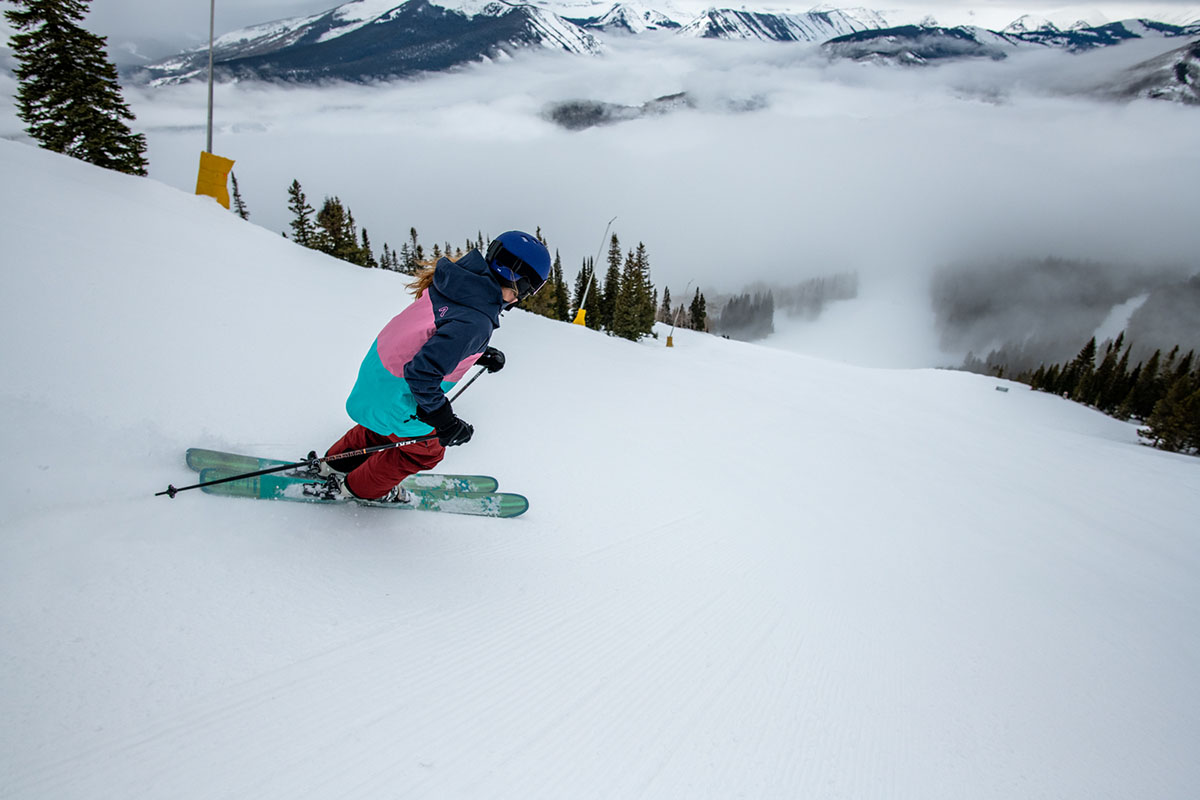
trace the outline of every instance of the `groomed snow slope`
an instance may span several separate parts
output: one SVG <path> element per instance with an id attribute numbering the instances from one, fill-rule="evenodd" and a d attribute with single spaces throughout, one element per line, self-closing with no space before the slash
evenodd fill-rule
<path id="1" fill-rule="evenodd" d="M 456 404 L 477 435 L 444 462 L 445 469 L 488 472 L 533 500 L 525 517 L 504 520 L 223 499 L 189 491 L 172 501 L 153 492 L 189 480 L 182 451 L 192 444 L 287 457 L 327 445 L 349 425 L 341 405 L 375 331 L 407 302 L 398 276 L 354 268 L 300 248 L 201 199 L 9 142 L 0 142 L 4 288 L 0 295 L 3 435 L 0 446 L 0 798 L 733 798 L 1187 798 L 1200 782 L 1200 552 L 1196 524 L 1200 461 L 1139 447 L 1133 427 L 1024 387 L 957 372 L 860 369 L 678 330 L 671 350 L 660 340 L 633 344 L 514 311 L 493 340 L 510 358 L 504 372 L 481 378 Z"/>

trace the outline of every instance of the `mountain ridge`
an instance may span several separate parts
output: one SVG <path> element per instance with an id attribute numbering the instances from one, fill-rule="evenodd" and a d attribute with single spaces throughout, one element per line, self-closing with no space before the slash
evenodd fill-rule
<path id="1" fill-rule="evenodd" d="M 354 0 L 322 13 L 255 25 L 222 35 L 214 42 L 214 67 L 219 80 L 259 80 L 309 83 L 333 80 L 364 82 L 409 77 L 510 56 L 522 50 L 541 49 L 591 57 L 606 52 L 605 36 L 676 36 L 719 41 L 754 41 L 819 45 L 828 58 L 912 65 L 964 58 L 1003 59 L 1020 49 L 1049 48 L 1077 53 L 1138 39 L 1200 36 L 1200 22 L 1182 26 L 1148 19 L 1132 19 L 1092 26 L 1083 22 L 1064 28 L 1044 17 L 1026 13 L 999 31 L 976 26 L 944 27 L 929 18 L 919 24 L 894 26 L 886 13 L 864 8 L 839 9 L 821 5 L 803 13 L 712 7 L 689 19 L 639 3 L 615 3 L 600 15 L 570 16 L 571 10 L 554 11 L 555 5 L 493 0 Z M 134 82 L 164 85 L 183 83 L 207 75 L 208 48 L 197 48 L 133 70 Z M 1142 95 L 1184 100 L 1189 92 L 1162 92 Z"/>

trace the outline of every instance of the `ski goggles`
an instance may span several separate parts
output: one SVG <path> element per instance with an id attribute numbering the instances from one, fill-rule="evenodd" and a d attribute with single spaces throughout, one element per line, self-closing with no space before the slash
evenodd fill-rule
<path id="1" fill-rule="evenodd" d="M 502 245 L 499 240 L 492 242 L 488 249 L 486 258 L 492 270 L 518 293 L 518 300 L 523 300 L 539 291 L 546 282 L 530 265 Z"/>

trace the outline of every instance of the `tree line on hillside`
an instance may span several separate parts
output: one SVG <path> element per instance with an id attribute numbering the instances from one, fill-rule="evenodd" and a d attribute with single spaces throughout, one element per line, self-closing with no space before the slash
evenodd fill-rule
<path id="1" fill-rule="evenodd" d="M 603 279 L 599 276 L 593 259 L 585 258 L 576 277 L 569 318 L 574 318 L 580 308 L 586 308 L 585 326 L 635 341 L 652 333 L 655 321 L 700 331 L 707 331 L 707 319 L 703 294 L 698 289 L 689 307 L 673 306 L 668 288 L 664 288 L 662 303 L 658 300 L 658 293 L 651 280 L 649 259 L 645 244 L 639 241 L 637 247 L 623 253 L 618 235 L 614 232 L 609 241 L 606 270 Z"/>
<path id="2" fill-rule="evenodd" d="M 753 341 L 767 337 L 774 332 L 775 299 L 772 290 L 753 294 L 746 293 L 730 298 L 723 308 L 714 323 L 714 330 L 720 334 L 744 341 Z"/>
<path id="3" fill-rule="evenodd" d="M 744 341 L 756 341 L 767 337 L 775 332 L 776 312 L 785 312 L 788 317 L 814 320 L 822 314 L 827 305 L 836 301 L 853 299 L 858 294 L 858 277 L 856 273 L 843 273 L 814 278 L 792 285 L 777 285 L 753 284 L 739 294 L 715 298 L 720 309 L 712 323 L 712 331 L 727 337 Z"/>
<path id="4" fill-rule="evenodd" d="M 858 296 L 859 282 L 857 272 L 848 272 L 828 275 L 809 279 L 793 286 L 777 287 L 774 291 L 776 307 L 786 312 L 788 316 L 813 320 L 819 317 L 828 305 L 834 302 L 853 299 Z"/>
<path id="5" fill-rule="evenodd" d="M 1178 343 L 1183 351 L 1200 348 L 1200 326 L 1194 324 L 1200 313 L 1200 276 L 1192 277 L 1187 264 L 1163 265 L 1092 261 L 1054 257 L 1018 259 L 984 258 L 949 264 L 936 271 L 930 285 L 930 296 L 941 349 L 947 352 L 973 351 L 994 367 L 1005 366 L 1008 372 L 1034 371 L 1039 365 L 1070 360 L 1093 333 L 1106 327 L 1111 314 L 1125 318 L 1126 340 L 1134 342 L 1133 361 L 1146 360 L 1157 347 L 1165 352 Z"/>
<path id="6" fill-rule="evenodd" d="M 1052 393 L 1095 408 L 1118 419 L 1139 421 L 1146 424 L 1138 433 L 1156 447 L 1173 452 L 1200 453 L 1200 366 L 1196 362 L 1194 350 L 1181 357 L 1178 345 L 1165 356 L 1157 349 L 1145 362 L 1140 361 L 1131 369 L 1130 364 L 1132 348 L 1122 332 L 1117 338 L 1106 342 L 1098 364 L 1099 349 L 1093 336 L 1072 360 L 1055 364 L 1042 364 L 1035 370 L 1024 370 L 1010 377 L 1035 389 Z M 998 377 L 1005 377 L 1005 367 L 996 367 L 989 371 Z M 985 363 L 974 358 L 973 366 L 980 372 Z"/>
<path id="7" fill-rule="evenodd" d="M 644 242 L 624 253 L 617 234 L 610 239 L 605 276 L 597 276 L 593 259 L 585 259 L 574 283 L 574 292 L 568 291 L 560 254 L 556 251 L 548 281 L 541 291 L 520 303 L 520 309 L 568 323 L 585 307 L 585 326 L 634 341 L 652 334 L 654 322 L 666 322 L 697 330 L 708 330 L 704 296 L 698 288 L 689 308 L 671 306 L 669 291 L 665 289 L 661 307 L 658 301 L 658 293 L 651 280 L 649 257 Z M 288 188 L 291 233 L 284 236 L 301 245 L 364 268 L 377 268 L 412 275 L 444 256 L 455 261 L 473 248 L 486 252 L 488 242 L 482 233 L 465 241 L 465 246 L 434 245 L 428 250 L 421 244 L 416 228 L 410 228 L 410 237 L 397 249 L 384 242 L 381 254 L 374 254 L 366 227 L 360 229 L 350 208 L 336 196 L 326 197 L 319 211 L 311 205 L 297 179 Z M 234 182 L 234 207 L 245 219 L 248 213 Z M 540 227 L 534 235 L 545 244 Z"/>

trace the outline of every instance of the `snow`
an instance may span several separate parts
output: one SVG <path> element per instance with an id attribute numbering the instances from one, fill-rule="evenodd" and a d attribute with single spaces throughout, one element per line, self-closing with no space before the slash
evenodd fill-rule
<path id="1" fill-rule="evenodd" d="M 670 26 L 673 22 L 678 25 L 678 21 L 673 20 L 661 11 L 643 4 L 633 3 L 619 3 L 613 5 L 607 12 L 600 16 L 597 23 L 599 27 L 607 30 L 611 29 L 622 30 L 637 34 Z"/>
<path id="2" fill-rule="evenodd" d="M 1015 20 L 999 32 L 1006 34 L 1018 34 L 1043 30 L 1056 31 L 1058 27 L 1047 18 L 1039 15 L 1030 14 L 1026 14 Z"/>
<path id="3" fill-rule="evenodd" d="M 317 14 L 268 22 L 244 28 L 227 33 L 216 38 L 213 43 L 214 48 L 236 47 L 238 45 L 260 39 L 280 39 L 301 30 L 321 18 L 324 14 Z M 207 43 L 196 47 L 186 52 L 194 52 L 208 49 Z"/>
<path id="4" fill-rule="evenodd" d="M 533 501 L 523 518 L 500 520 L 224 499 L 189 491 L 172 500 L 152 493 L 190 479 L 182 454 L 192 444 L 288 458 L 331 443 L 349 425 L 341 406 L 373 335 L 407 300 L 398 276 L 341 264 L 238 219 L 207 199 L 0 140 L 5 290 L 0 296 L 3 534 L 0 539 L 0 798 L 654 797 L 1191 798 L 1200 777 L 1200 544 L 1194 532 L 1200 461 L 1138 446 L 1134 427 L 1025 387 L 958 372 L 858 368 L 682 330 L 635 344 L 514 311 L 492 341 L 509 355 L 505 371 L 482 378 L 455 404 L 476 438 L 447 457 L 444 469 L 492 474 Z"/>
<path id="5" fill-rule="evenodd" d="M 715 36 L 720 38 L 776 40 L 784 32 L 796 41 L 820 42 L 866 29 L 869 25 L 841 11 L 793 14 L 775 13 L 770 21 L 783 27 L 783 31 L 778 30 L 753 15 L 760 12 L 713 8 L 683 25 L 678 34 L 689 37 L 704 37 Z"/>
<path id="6" fill-rule="evenodd" d="M 1097 343 L 1102 345 L 1106 340 L 1115 340 L 1127 327 L 1132 316 L 1149 298 L 1149 294 L 1145 292 L 1115 306 L 1096 330 L 1094 334 Z"/>
<path id="7" fill-rule="evenodd" d="M 404 0 L 351 0 L 351 2 L 338 6 L 335 15 L 338 20 L 346 23 L 359 22 L 369 22 L 403 4 Z"/>
<path id="8" fill-rule="evenodd" d="M 530 25 L 540 34 L 538 42 L 542 48 L 552 50 L 563 50 L 574 53 L 597 54 L 605 51 L 605 45 L 590 34 L 556 15 L 530 5 L 528 9 Z"/>

